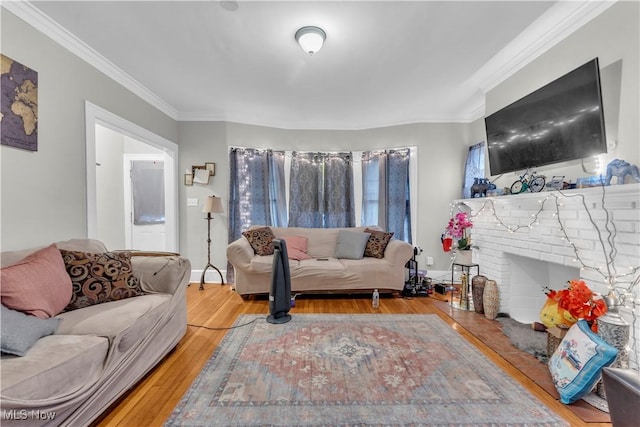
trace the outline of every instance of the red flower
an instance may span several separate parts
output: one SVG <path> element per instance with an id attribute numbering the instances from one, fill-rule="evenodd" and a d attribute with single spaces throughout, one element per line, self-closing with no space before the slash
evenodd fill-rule
<path id="1" fill-rule="evenodd" d="M 576 319 L 584 319 L 591 324 L 591 329 L 597 333 L 597 323 L 596 319 L 607 311 L 606 305 L 603 299 L 592 291 L 583 280 L 570 280 L 568 283 L 568 288 L 557 291 L 552 290 L 547 293 L 548 297 L 554 299 L 558 302 L 558 307 L 566 310 Z"/>

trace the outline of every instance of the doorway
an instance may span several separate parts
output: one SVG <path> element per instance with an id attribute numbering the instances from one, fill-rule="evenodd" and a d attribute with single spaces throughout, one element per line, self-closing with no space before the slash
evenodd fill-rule
<path id="1" fill-rule="evenodd" d="M 101 241 L 110 249 L 128 249 L 178 252 L 178 205 L 176 200 L 178 192 L 177 167 L 177 145 L 86 101 L 87 175 L 87 236 Z M 136 162 L 142 168 L 141 174 L 152 180 L 153 197 L 146 202 L 152 204 L 155 217 L 149 219 L 143 211 L 136 219 L 130 167 Z"/>

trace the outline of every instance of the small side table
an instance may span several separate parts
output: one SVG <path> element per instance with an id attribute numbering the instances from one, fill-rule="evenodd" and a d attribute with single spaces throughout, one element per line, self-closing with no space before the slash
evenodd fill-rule
<path id="1" fill-rule="evenodd" d="M 471 289 L 471 280 L 470 273 L 471 269 L 476 268 L 476 274 L 479 275 L 479 264 L 473 263 L 453 262 L 451 269 L 451 294 L 450 305 L 453 305 L 454 291 L 454 285 L 453 287 L 454 279 L 454 275 L 456 268 L 456 266 L 460 267 L 462 274 L 467 273 L 467 280 L 466 284 L 465 289 L 460 288 L 461 295 L 461 299 L 463 294 L 468 296 Z M 465 308 L 469 310 L 469 307 Z"/>

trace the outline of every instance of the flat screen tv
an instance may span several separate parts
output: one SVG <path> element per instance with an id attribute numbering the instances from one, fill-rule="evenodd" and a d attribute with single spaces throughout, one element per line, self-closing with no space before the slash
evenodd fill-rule
<path id="1" fill-rule="evenodd" d="M 606 143 L 598 59 L 596 58 L 485 118 L 488 152 L 491 174 L 494 175 L 572 160 L 586 158 L 606 151 Z"/>

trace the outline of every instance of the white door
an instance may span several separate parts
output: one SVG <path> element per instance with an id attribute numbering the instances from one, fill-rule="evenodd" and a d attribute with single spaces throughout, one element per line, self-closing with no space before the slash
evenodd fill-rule
<path id="1" fill-rule="evenodd" d="M 125 233 L 126 247 L 134 250 L 153 251 L 166 251 L 166 225 L 165 173 L 163 155 L 124 155 L 124 161 Z"/>

